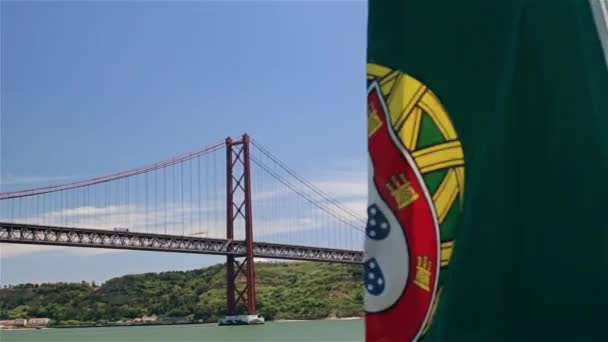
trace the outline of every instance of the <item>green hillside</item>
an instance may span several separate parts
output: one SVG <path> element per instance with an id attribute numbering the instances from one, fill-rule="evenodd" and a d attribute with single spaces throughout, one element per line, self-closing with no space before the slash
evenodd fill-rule
<path id="1" fill-rule="evenodd" d="M 79 322 L 106 322 L 135 318 L 144 315 L 171 316 L 175 317 L 193 315 L 195 319 L 212 322 L 226 314 L 225 299 L 225 270 L 223 265 L 216 265 L 203 269 L 181 272 L 148 273 L 114 278 L 99 286 L 85 282 L 79 283 L 25 284 L 0 289 L 0 319 L 48 317 L 60 324 L 71 324 Z M 330 317 L 361 316 L 363 299 L 362 266 L 301 262 L 279 263 L 256 263 L 258 312 L 268 319 L 318 319 Z M 244 282 L 242 276 L 239 281 Z"/>

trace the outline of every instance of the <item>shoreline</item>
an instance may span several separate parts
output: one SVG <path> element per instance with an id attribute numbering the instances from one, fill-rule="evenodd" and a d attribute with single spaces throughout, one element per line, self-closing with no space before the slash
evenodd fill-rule
<path id="1" fill-rule="evenodd" d="M 271 321 L 268 322 L 282 323 L 299 322 L 321 321 L 342 321 L 357 320 L 364 319 L 361 317 L 354 316 L 352 317 L 330 317 L 318 319 L 282 319 Z"/>
<path id="2" fill-rule="evenodd" d="M 27 331 L 51 329 L 64 329 L 87 328 L 100 328 L 123 327 L 159 326 L 170 326 L 206 324 L 217 324 L 213 322 L 191 322 L 185 323 L 158 323 L 136 324 L 113 324 L 103 325 L 61 326 L 34 328 L 10 328 L 12 329 L 1 328 L 0 331 Z M 353 317 L 332 317 L 317 319 L 282 319 L 269 321 L 266 323 L 295 323 L 300 322 L 323 321 L 343 321 L 360 320 L 364 318 L 355 316 Z"/>
<path id="3" fill-rule="evenodd" d="M 43 327 L 39 328 L 0 328 L 0 331 L 30 331 L 39 330 L 43 330 L 50 329 L 47 327 Z"/>

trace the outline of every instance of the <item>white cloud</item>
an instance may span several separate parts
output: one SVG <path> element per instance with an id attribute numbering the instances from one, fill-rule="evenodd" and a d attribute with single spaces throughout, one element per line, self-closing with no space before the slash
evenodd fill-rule
<path id="1" fill-rule="evenodd" d="M 364 178 L 363 181 L 356 179 L 349 180 L 320 181 L 314 183 L 318 188 L 322 190 L 330 196 L 334 198 L 363 197 L 367 197 L 367 183 Z"/>
<path id="2" fill-rule="evenodd" d="M 107 215 L 114 215 L 118 214 L 124 210 L 124 206 L 114 206 L 102 207 L 86 206 L 81 207 L 72 208 L 49 212 L 44 214 L 45 216 L 50 217 L 79 217 L 84 216 Z"/>
<path id="3" fill-rule="evenodd" d="M 362 218 L 366 218 L 367 202 L 368 204 L 367 196 L 360 198 L 356 198 L 349 200 L 340 202 L 341 205 L 349 210 L 358 216 Z"/>

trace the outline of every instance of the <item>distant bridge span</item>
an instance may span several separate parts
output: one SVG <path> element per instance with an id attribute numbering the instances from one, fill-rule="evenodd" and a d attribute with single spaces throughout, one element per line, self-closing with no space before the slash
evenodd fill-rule
<path id="1" fill-rule="evenodd" d="M 79 247 L 169 252 L 203 254 L 228 255 L 236 257 L 246 257 L 246 241 L 186 236 L 116 231 L 108 230 L 92 229 L 0 222 L 0 243 L 11 243 Z M 277 259 L 296 260 L 341 263 L 362 263 L 365 253 L 358 251 L 270 243 L 254 242 L 253 247 L 255 257 Z"/>

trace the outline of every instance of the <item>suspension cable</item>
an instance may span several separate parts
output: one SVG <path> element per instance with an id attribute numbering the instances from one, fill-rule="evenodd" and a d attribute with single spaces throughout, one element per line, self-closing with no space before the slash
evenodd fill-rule
<path id="1" fill-rule="evenodd" d="M 10 192 L 4 192 L 0 193 L 0 200 L 32 196 L 37 195 L 73 189 L 112 181 L 115 180 L 138 175 L 148 172 L 175 165 L 182 162 L 187 161 L 202 155 L 209 154 L 222 148 L 226 145 L 222 142 L 214 145 L 209 146 L 193 152 L 183 154 L 166 160 L 142 167 L 116 173 L 105 176 L 99 177 L 63 184 L 44 187 Z"/>
<path id="2" fill-rule="evenodd" d="M 314 192 L 325 200 L 331 203 L 343 211 L 350 216 L 359 221 L 365 224 L 366 220 L 354 213 L 350 210 L 331 197 L 326 193 L 310 182 L 296 174 L 295 171 L 292 170 L 266 149 L 255 141 L 256 140 L 251 139 L 252 145 L 265 155 L 271 160 L 279 166 L 286 172 L 295 178 L 309 188 Z"/>
<path id="3" fill-rule="evenodd" d="M 266 165 L 253 156 L 250 156 L 251 160 L 257 165 L 269 174 L 274 178 L 286 186 L 300 196 L 318 208 L 344 223 L 359 231 L 364 232 L 364 230 L 359 227 L 352 222 L 347 221 L 346 219 L 336 214 L 330 210 L 323 206 L 313 199 L 306 194 L 298 190 L 295 186 L 275 172 L 273 171 Z"/>

